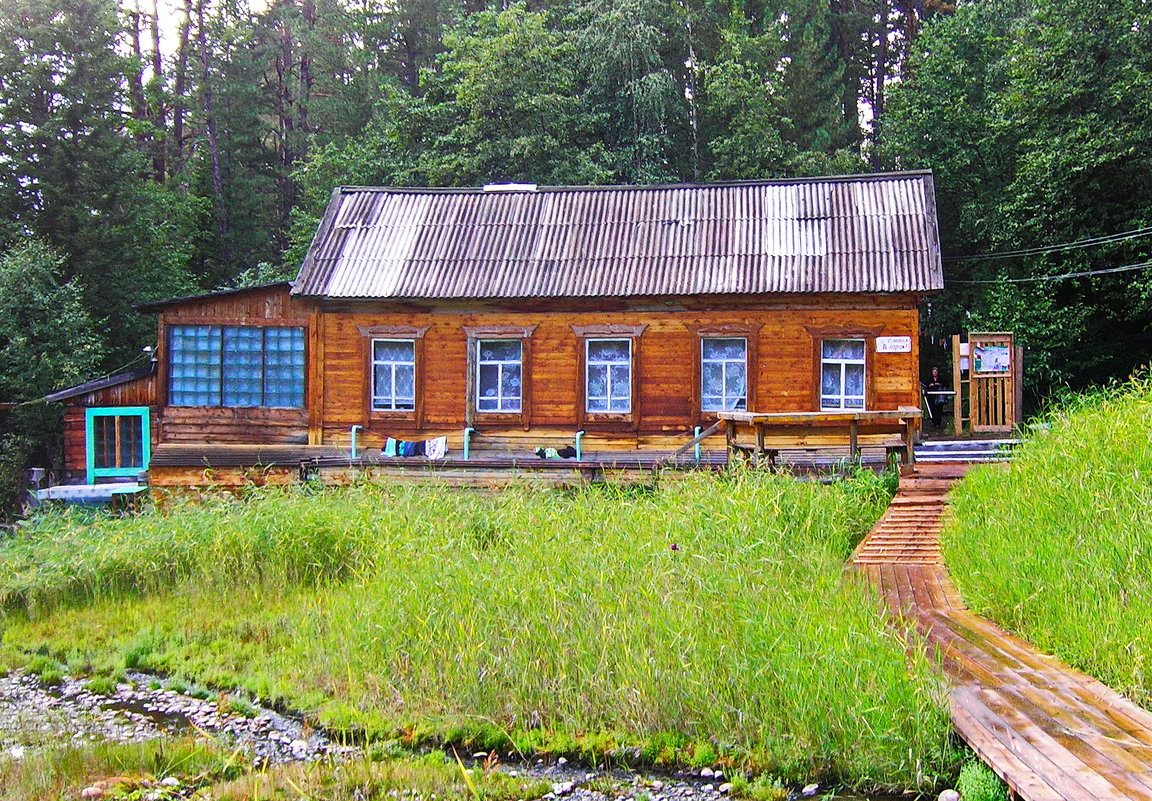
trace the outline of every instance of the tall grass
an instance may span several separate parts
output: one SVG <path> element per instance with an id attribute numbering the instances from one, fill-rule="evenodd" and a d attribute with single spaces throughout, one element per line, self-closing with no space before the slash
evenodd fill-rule
<path id="1" fill-rule="evenodd" d="M 1152 627 L 1152 391 L 1152 382 L 1146 377 L 1069 401 L 1048 416 L 1006 469 L 990 469 L 971 474 L 954 493 L 952 519 L 944 533 L 945 557 L 965 599 L 974 608 L 1149 707 L 1152 702 Z"/>
<path id="2" fill-rule="evenodd" d="M 253 692 L 311 712 L 327 725 L 378 737 L 455 740 L 490 746 L 581 751 L 594 758 L 709 763 L 719 759 L 772 770 L 792 778 L 829 777 L 857 786 L 925 787 L 952 769 L 943 693 L 926 662 L 906 654 L 906 644 L 886 626 L 873 595 L 842 576 L 844 559 L 887 501 L 883 487 L 865 478 L 835 486 L 805 485 L 749 472 L 721 478 L 697 476 L 651 492 L 609 487 L 576 492 L 514 490 L 491 496 L 404 486 L 362 486 L 316 493 L 271 491 L 169 513 L 83 523 L 65 516 L 45 518 L 0 553 L 0 596 L 8 609 L 6 641 L 96 660 L 116 653 L 124 662 Z"/>

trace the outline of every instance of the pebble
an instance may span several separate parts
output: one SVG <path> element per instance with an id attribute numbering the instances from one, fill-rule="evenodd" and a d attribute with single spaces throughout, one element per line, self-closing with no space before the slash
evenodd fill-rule
<path id="1" fill-rule="evenodd" d="M 955 789 L 946 789 L 940 793 L 938 797 L 938 801 L 960 801 L 961 795 Z"/>
<path id="2" fill-rule="evenodd" d="M 801 795 L 805 797 L 810 797 L 815 795 L 819 789 L 819 784 L 815 783 L 804 786 L 801 791 Z"/>
<path id="3" fill-rule="evenodd" d="M 699 773 L 700 777 L 705 778 L 710 778 L 714 776 L 714 772 L 710 767 L 706 767 L 701 769 Z"/>

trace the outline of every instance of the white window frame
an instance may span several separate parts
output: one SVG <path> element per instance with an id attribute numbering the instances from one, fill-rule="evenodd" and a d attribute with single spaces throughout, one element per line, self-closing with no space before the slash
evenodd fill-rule
<path id="1" fill-rule="evenodd" d="M 857 337 L 827 337 L 820 340 L 820 354 L 821 358 L 818 389 L 819 393 L 821 411 L 862 411 L 866 409 L 867 403 L 867 340 Z M 829 342 L 857 342 L 862 345 L 864 355 L 860 358 L 833 358 L 824 356 L 824 345 Z M 846 373 L 848 365 L 858 365 L 862 368 L 861 395 L 847 396 L 846 391 Z M 840 369 L 839 392 L 835 395 L 829 395 L 824 392 L 823 379 L 826 365 L 838 365 Z M 846 401 L 850 398 L 860 400 L 860 406 L 846 406 Z M 830 405 L 826 402 L 829 397 L 838 400 L 837 405 Z"/>
<path id="2" fill-rule="evenodd" d="M 524 338 L 494 337 L 475 339 L 475 406 L 477 414 L 501 414 L 518 415 L 523 413 L 525 380 L 524 367 Z M 496 397 L 496 408 L 482 408 L 482 400 L 492 401 L 492 396 L 482 396 L 480 375 L 483 366 L 496 366 L 497 370 Z M 514 360 L 504 359 L 483 360 L 482 349 L 485 343 L 496 343 L 516 343 L 519 350 L 518 358 Z M 519 370 L 520 376 L 519 394 L 505 396 L 503 390 L 505 368 L 514 364 Z M 510 405 L 512 401 L 516 402 L 514 408 Z"/>
<path id="3" fill-rule="evenodd" d="M 634 356 L 633 339 L 628 337 L 590 337 L 585 339 L 585 413 L 590 415 L 605 414 L 632 414 Z M 612 408 L 613 400 L 612 366 L 619 366 L 621 362 L 593 360 L 591 356 L 591 348 L 594 343 L 604 343 L 606 342 L 625 342 L 628 348 L 628 358 L 627 363 L 628 375 L 625 383 L 628 391 L 626 408 L 620 409 Z M 603 368 L 605 372 L 605 409 L 592 409 L 590 403 L 592 399 L 590 392 L 592 367 Z"/>
<path id="4" fill-rule="evenodd" d="M 370 343 L 372 364 L 371 381 L 371 410 L 375 412 L 415 412 L 417 396 L 416 378 L 416 354 L 417 348 L 415 339 L 394 337 L 388 338 L 372 338 Z M 413 378 L 413 392 L 410 406 L 403 406 L 397 405 L 396 385 L 396 368 L 402 366 L 411 366 Z M 409 344 L 412 349 L 412 356 L 411 361 L 399 361 L 384 359 L 377 359 L 375 347 L 377 343 L 398 343 Z M 390 374 L 391 396 L 386 396 L 377 395 L 377 370 L 387 369 Z M 390 399 L 390 403 L 381 402 Z"/>
<path id="5" fill-rule="evenodd" d="M 749 351 L 749 342 L 747 337 L 727 336 L 705 336 L 700 339 L 700 396 L 701 410 L 707 412 L 731 411 L 743 408 L 747 409 L 749 375 L 748 357 Z M 738 359 L 722 358 L 708 358 L 705 354 L 705 345 L 709 342 L 720 342 L 723 341 L 739 341 L 743 343 L 743 357 Z M 718 364 L 721 368 L 721 399 L 719 405 L 710 405 L 704 382 L 705 367 L 710 364 Z M 726 393 L 729 365 L 741 364 L 744 369 L 744 392 L 739 398 L 731 399 L 736 402 L 730 406 Z M 742 408 L 739 404 L 740 400 L 745 404 Z"/>

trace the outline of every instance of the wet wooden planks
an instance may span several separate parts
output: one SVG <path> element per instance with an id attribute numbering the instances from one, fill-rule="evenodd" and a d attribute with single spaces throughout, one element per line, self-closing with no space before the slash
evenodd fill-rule
<path id="1" fill-rule="evenodd" d="M 964 474 L 964 465 L 921 465 L 902 485 L 888 510 L 857 549 L 852 562 L 882 593 L 894 615 L 922 630 L 930 647 L 938 649 L 942 667 L 952 682 L 950 701 L 953 723 L 966 741 L 1021 797 L 1030 801 L 1071 801 L 1107 799 L 1152 800 L 1152 715 L 1101 683 L 966 610 L 943 564 L 939 536 L 948 488 Z"/>

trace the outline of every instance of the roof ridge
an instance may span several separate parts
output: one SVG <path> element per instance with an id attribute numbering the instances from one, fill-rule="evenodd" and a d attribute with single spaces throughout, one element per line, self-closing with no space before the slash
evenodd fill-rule
<path id="1" fill-rule="evenodd" d="M 932 176 L 932 169 L 910 170 L 823 176 L 731 180 L 708 182 L 680 182 L 657 184 L 548 185 L 526 185 L 522 188 L 508 188 L 497 191 L 487 190 L 482 186 L 468 187 L 421 187 L 354 185 L 338 185 L 337 192 L 369 192 L 411 194 L 477 194 L 482 195 L 535 194 L 555 192 L 648 191 L 663 190 L 707 189 L 774 186 L 796 184 L 861 182 Z"/>

